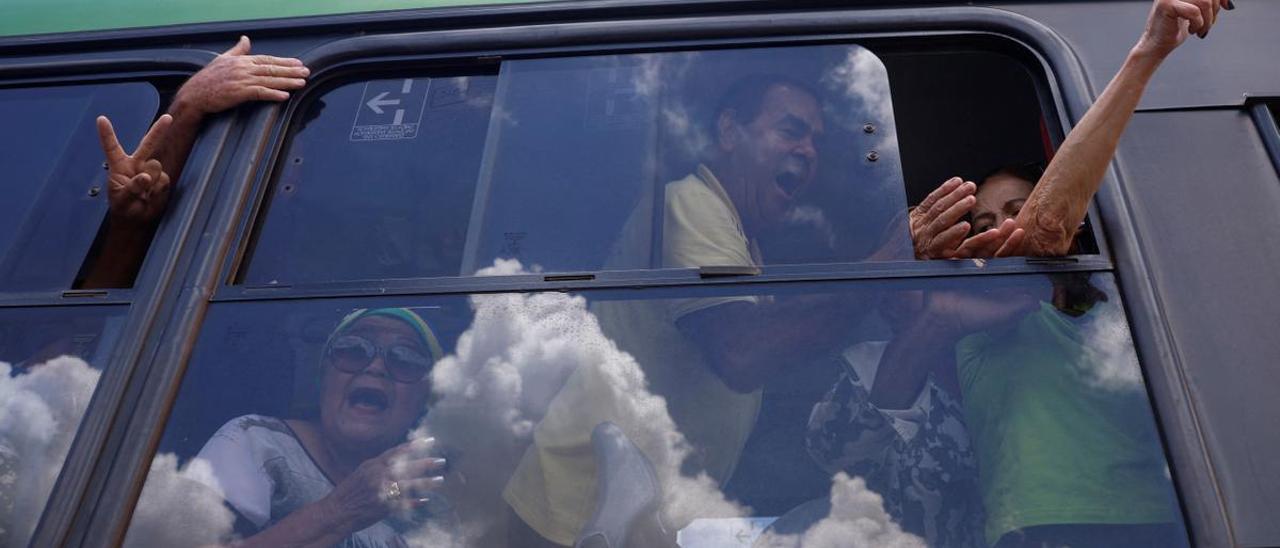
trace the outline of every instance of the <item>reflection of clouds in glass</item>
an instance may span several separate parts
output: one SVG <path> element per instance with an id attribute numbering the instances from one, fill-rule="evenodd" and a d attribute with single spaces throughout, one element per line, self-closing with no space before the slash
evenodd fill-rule
<path id="1" fill-rule="evenodd" d="M 473 84 L 471 76 L 460 76 L 447 79 L 446 83 L 457 95 L 465 98 L 465 102 L 467 106 L 475 108 L 489 108 L 493 103 L 493 96 L 489 94 L 477 94 L 471 93 L 470 89 Z"/>
<path id="2" fill-rule="evenodd" d="M 879 139 L 874 149 L 885 151 L 896 148 L 896 133 L 894 129 L 892 103 L 886 70 L 878 58 L 868 50 L 858 47 L 849 47 L 843 62 L 830 68 L 822 77 L 822 82 L 830 92 L 851 102 L 873 118 L 869 120 L 858 120 L 828 112 L 828 117 L 856 133 L 862 131 L 861 126 L 869 122 L 876 125 Z"/>
<path id="3" fill-rule="evenodd" d="M 1142 390 L 1142 382 L 1140 370 L 1126 318 L 1120 306 L 1106 302 L 1096 304 L 1091 314 L 1094 320 L 1084 326 L 1082 335 L 1085 342 L 1085 349 L 1081 357 L 1080 365 L 1090 385 L 1095 388 L 1111 391 Z"/>
<path id="4" fill-rule="evenodd" d="M 658 105 L 658 116 L 668 147 L 689 158 L 696 157 L 710 144 L 705 127 L 695 116 L 693 107 L 687 104 L 682 93 L 669 93 L 671 85 L 685 82 L 700 53 L 695 52 L 669 52 L 636 55 L 640 62 L 638 67 L 633 72 L 631 84 L 638 95 L 647 99 L 650 105 Z"/>
<path id="5" fill-rule="evenodd" d="M 833 478 L 830 498 L 831 508 L 828 516 L 809 527 L 802 535 L 778 535 L 770 533 L 760 539 L 755 545 L 772 548 L 832 548 L 855 547 L 896 548 L 923 548 L 927 545 L 920 537 L 903 531 L 899 525 L 893 522 L 883 507 L 883 497 L 866 488 L 864 479 L 839 472 Z"/>
<path id="6" fill-rule="evenodd" d="M 223 491 L 217 487 L 218 482 L 209 463 L 196 457 L 179 469 L 177 455 L 165 452 L 154 458 L 123 545 L 128 548 L 212 545 L 225 540 L 231 535 L 234 519 L 232 512 L 223 504 Z"/>
<path id="7" fill-rule="evenodd" d="M 805 205 L 797 205 L 788 211 L 785 222 L 792 225 L 807 225 L 821 235 L 828 248 L 834 249 L 836 245 L 836 234 L 834 228 L 825 215 L 824 211 L 818 207 Z"/>
<path id="8" fill-rule="evenodd" d="M 501 103 L 495 103 L 490 112 L 491 118 L 508 127 L 519 127 L 519 122 L 512 112 Z"/>
<path id="9" fill-rule="evenodd" d="M 641 367 L 606 336 L 582 297 L 555 293 L 479 295 L 470 297 L 475 315 L 471 327 L 459 338 L 456 353 L 441 360 L 433 369 L 432 380 L 437 399 L 426 421 L 410 437 L 435 436 L 462 455 L 450 464 L 468 483 L 448 493 L 463 520 L 460 533 L 427 527 L 407 537 L 413 546 L 478 546 L 487 526 L 482 520 L 505 516 L 506 510 L 500 494 L 531 436 L 534 427 L 570 374 L 579 367 L 596 367 L 607 381 L 606 393 L 592 396 L 609 402 L 618 415 L 632 418 L 625 427 L 632 441 L 651 459 L 664 491 L 664 514 L 671 523 L 685 523 L 695 516 L 740 516 L 744 511 L 721 494 L 715 481 L 703 473 L 696 477 L 681 476 L 680 465 L 692 450 L 669 416 L 664 399 L 649 392 Z M 498 259 L 494 266 L 481 270 L 477 275 L 525 274 L 519 261 Z"/>
<path id="10" fill-rule="evenodd" d="M 46 503 L 100 374 L 79 358 L 64 356 L 31 367 L 16 376 L 11 376 L 12 367 L 0 361 L 0 494 L 0 545 L 25 545 Z"/>

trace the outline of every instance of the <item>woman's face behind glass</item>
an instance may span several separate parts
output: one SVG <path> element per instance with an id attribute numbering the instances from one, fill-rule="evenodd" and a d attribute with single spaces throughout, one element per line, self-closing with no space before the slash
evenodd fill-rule
<path id="1" fill-rule="evenodd" d="M 334 338 L 353 336 L 366 340 L 378 349 L 364 368 L 349 372 L 335 366 L 335 357 L 326 351 L 320 415 L 322 431 L 328 442 L 376 453 L 398 443 L 421 415 L 429 398 L 430 386 L 427 376 L 412 382 L 397 381 L 388 370 L 388 356 L 408 350 L 428 359 L 432 355 L 423 346 L 415 330 L 401 320 L 380 316 L 369 316 L 358 320 Z"/>

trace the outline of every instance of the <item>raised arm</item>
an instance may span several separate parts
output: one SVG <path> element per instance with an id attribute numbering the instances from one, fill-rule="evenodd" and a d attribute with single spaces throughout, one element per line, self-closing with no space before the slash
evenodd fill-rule
<path id="1" fill-rule="evenodd" d="M 216 58 L 190 78 L 178 91 L 166 114 L 152 128 L 133 155 L 126 155 L 117 141 L 110 123 L 104 116 L 97 120 L 110 174 L 108 198 L 110 213 L 98 249 L 87 259 L 78 288 L 130 288 L 144 258 L 154 232 L 167 208 L 171 182 L 178 180 L 205 117 L 253 100 L 282 101 L 289 97 L 289 91 L 303 88 L 310 71 L 297 59 L 250 54 L 250 40 L 242 36 L 237 44 Z"/>
<path id="2" fill-rule="evenodd" d="M 1111 82 L 1068 136 L 1021 209 L 1018 216 L 982 233 L 966 237 L 972 227 L 964 219 L 976 203 L 977 185 L 954 178 L 942 184 L 910 212 L 910 229 L 917 259 L 941 259 L 1025 255 L 1049 256 L 1066 254 L 1086 213 L 1089 201 L 1096 192 L 1121 136 L 1148 83 L 1163 60 L 1192 34 L 1205 37 L 1215 21 L 1220 8 L 1233 9 L 1230 0 L 1155 0 L 1142 35 Z"/>
<path id="3" fill-rule="evenodd" d="M 1089 201 L 1099 187 L 1106 169 L 1113 157 L 1120 138 L 1151 78 L 1164 59 L 1192 34 L 1205 38 L 1214 23 L 1221 7 L 1232 8 L 1229 0 L 1155 0 L 1142 35 L 1130 52 L 1121 68 L 1077 125 L 1070 132 L 1016 218 L 1017 226 L 1028 232 L 1019 247 L 1003 250 L 1002 255 L 1026 255 L 1049 256 L 1066 254 L 1085 215 Z"/>
<path id="4" fill-rule="evenodd" d="M 160 117 L 148 131 L 133 154 L 127 154 L 119 142 L 110 121 L 104 116 L 97 117 L 97 127 L 108 170 L 108 209 L 107 225 L 100 248 L 88 260 L 80 286 L 86 289 L 130 287 L 153 234 L 156 220 L 164 210 L 170 190 L 170 177 L 154 157 L 156 151 L 172 126 L 173 118 L 167 114 Z"/>

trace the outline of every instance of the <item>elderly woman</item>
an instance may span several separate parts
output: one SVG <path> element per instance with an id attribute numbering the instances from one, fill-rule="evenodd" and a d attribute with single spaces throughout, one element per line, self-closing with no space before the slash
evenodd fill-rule
<path id="1" fill-rule="evenodd" d="M 445 459 L 431 456 L 432 440 L 404 441 L 407 433 L 423 415 L 430 400 L 429 371 L 443 353 L 432 331 L 422 318 L 406 308 L 385 308 L 352 312 L 340 323 L 326 343 L 321 360 L 322 377 L 319 416 L 303 419 L 282 419 L 256 415 L 239 416 L 222 426 L 205 445 L 197 457 L 208 461 L 230 507 L 237 514 L 237 532 L 246 538 L 239 546 L 319 546 L 374 547 L 403 545 L 402 532 L 415 524 L 410 520 L 416 509 L 427 504 L 443 482 Z"/>

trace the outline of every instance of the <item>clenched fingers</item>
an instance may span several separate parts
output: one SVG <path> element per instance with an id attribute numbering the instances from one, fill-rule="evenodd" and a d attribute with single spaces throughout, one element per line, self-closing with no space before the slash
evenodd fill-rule
<path id="1" fill-rule="evenodd" d="M 1189 2 L 1182 0 L 1173 0 L 1170 6 L 1174 12 L 1179 18 L 1186 19 L 1189 23 L 1187 31 L 1198 36 L 1202 36 L 1202 32 L 1206 27 L 1207 20 L 1203 11 L 1197 6 Z"/>
<path id="2" fill-rule="evenodd" d="M 1217 10 L 1218 8 L 1216 0 L 1184 0 L 1193 4 L 1200 12 L 1204 23 L 1201 29 L 1196 33 L 1201 39 L 1205 38 L 1216 21 Z"/>
<path id="3" fill-rule="evenodd" d="M 151 159 L 142 164 L 142 172 L 147 174 L 154 180 L 158 180 L 163 173 L 162 163 L 155 159 Z"/>
<path id="4" fill-rule="evenodd" d="M 171 186 L 171 180 L 167 173 L 162 173 L 155 181 L 151 189 L 150 198 L 154 201 L 160 204 L 167 203 L 168 196 Z"/>
<path id="5" fill-rule="evenodd" d="M 111 181 L 112 188 L 118 194 L 122 194 L 141 199 L 146 197 L 152 185 L 152 178 L 150 174 L 143 172 L 127 178 L 113 178 Z"/>

